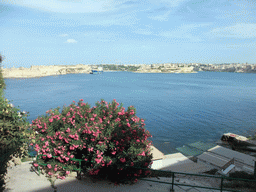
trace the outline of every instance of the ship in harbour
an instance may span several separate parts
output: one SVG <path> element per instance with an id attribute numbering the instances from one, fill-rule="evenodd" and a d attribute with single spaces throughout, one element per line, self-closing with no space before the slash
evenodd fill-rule
<path id="1" fill-rule="evenodd" d="M 92 74 L 102 74 L 103 72 L 103 68 L 101 67 L 96 68 L 98 69 L 91 69 L 93 70 L 89 73 Z"/>

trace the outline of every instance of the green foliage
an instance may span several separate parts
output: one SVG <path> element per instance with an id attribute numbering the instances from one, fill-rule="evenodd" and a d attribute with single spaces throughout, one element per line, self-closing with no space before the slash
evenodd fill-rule
<path id="1" fill-rule="evenodd" d="M 90 108 L 90 105 L 83 103 L 81 99 L 77 107 L 74 103 L 67 107 L 64 106 L 60 114 L 59 107 L 55 109 L 47 111 L 48 115 L 38 117 L 31 126 L 36 135 L 35 140 L 35 150 L 44 155 L 35 165 L 36 166 L 41 163 L 46 163 L 48 166 L 39 166 L 48 176 L 63 179 L 73 170 L 78 168 L 78 164 L 73 159 L 82 159 L 82 172 L 93 177 L 105 178 L 114 182 L 118 182 L 136 181 L 136 178 L 147 175 L 149 171 L 140 170 L 131 168 L 135 166 L 147 168 L 151 164 L 152 155 L 150 152 L 150 142 L 146 139 L 151 136 L 149 132 L 144 130 L 144 120 L 135 116 L 136 110 L 133 106 L 128 107 L 127 111 L 114 100 L 112 103 L 108 103 L 103 100 L 97 103 L 95 107 Z M 58 156 L 54 159 L 52 156 Z M 65 169 L 62 167 L 68 167 Z"/>
<path id="2" fill-rule="evenodd" d="M 27 131 L 28 125 L 26 118 L 27 114 L 20 113 L 18 109 L 12 106 L 7 99 L 4 98 L 4 90 L 3 92 L 4 87 L 1 85 L 5 85 L 3 77 L 0 71 L 0 82 L 1 86 L 0 91 L 0 166 L 0 191 L 3 191 L 5 187 L 4 179 L 7 172 L 7 163 L 11 158 L 13 156 L 17 157 L 21 157 L 28 154 L 28 147 L 26 143 L 29 141 L 29 131 Z"/>
<path id="3" fill-rule="evenodd" d="M 4 189 L 4 178 L 6 174 L 7 170 L 7 162 L 12 159 L 10 158 L 13 156 L 18 157 L 22 157 L 28 154 L 28 148 L 27 143 L 29 140 L 29 131 L 27 131 L 28 125 L 25 118 L 24 119 L 25 114 L 19 114 L 18 109 L 13 107 L 9 104 L 7 99 L 4 99 L 4 97 L 2 94 L 0 97 L 0 162 L 1 166 L 0 173 L 0 191 Z"/>
<path id="4" fill-rule="evenodd" d="M 4 79 L 2 73 L 2 69 L 0 69 L 0 87 L 1 91 L 6 88 L 6 83 L 5 85 Z M 3 57 L 0 53 L 0 68 L 2 68 L 2 65 L 1 64 L 3 60 Z"/>

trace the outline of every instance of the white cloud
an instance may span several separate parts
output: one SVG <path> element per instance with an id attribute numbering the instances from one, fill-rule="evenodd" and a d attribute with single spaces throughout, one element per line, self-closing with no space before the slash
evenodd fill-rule
<path id="1" fill-rule="evenodd" d="M 169 6 L 170 7 L 176 7 L 180 5 L 182 3 L 186 1 L 189 1 L 187 0 L 157 0 L 159 1 L 152 0 L 148 0 L 153 4 L 165 4 Z"/>
<path id="2" fill-rule="evenodd" d="M 63 37 L 67 37 L 69 35 L 67 34 L 62 34 L 59 36 Z"/>
<path id="3" fill-rule="evenodd" d="M 198 42 L 202 41 L 201 36 L 202 38 L 202 33 L 200 33 L 200 34 L 196 32 L 198 27 L 199 28 L 203 29 L 201 28 L 207 26 L 211 25 L 209 24 L 211 23 L 200 23 L 198 24 L 191 24 L 183 25 L 179 27 L 172 30 L 166 31 L 162 31 L 158 33 L 158 36 L 167 37 L 165 38 L 180 39 L 187 39 L 190 41 L 194 42 Z"/>
<path id="4" fill-rule="evenodd" d="M 136 14 L 137 14 L 136 11 L 130 11 L 132 12 L 127 12 L 105 16 L 99 15 L 93 15 L 86 17 L 86 20 L 84 20 L 80 21 L 80 24 L 87 25 L 91 25 L 96 26 L 94 25 L 107 26 L 117 25 L 126 26 L 130 26 L 138 23 L 139 21 Z"/>
<path id="5" fill-rule="evenodd" d="M 26 7 L 33 8 L 45 11 L 63 13 L 80 13 L 99 12 L 103 12 L 112 10 L 116 9 L 116 5 L 120 5 L 125 1 L 105 0 L 54 0 L 11 0 L 13 1 L 4 0 L 4 2 L 2 3 L 8 4 L 12 4 Z"/>
<path id="6" fill-rule="evenodd" d="M 154 7 L 161 5 L 161 7 L 157 9 L 153 9 L 155 10 L 151 11 L 151 13 L 165 12 L 166 13 L 152 16 L 147 17 L 153 20 L 164 21 L 168 21 L 170 13 L 175 11 L 183 2 L 188 1 L 186 0 L 160 0 L 156 1 L 154 0 L 150 0 L 150 1 Z"/>
<path id="7" fill-rule="evenodd" d="M 148 29 L 139 29 L 133 32 L 136 32 L 134 33 L 145 35 L 152 35 L 152 32 Z"/>
<path id="8" fill-rule="evenodd" d="M 159 0 L 162 2 L 167 3 L 172 7 L 176 7 L 180 5 L 182 3 L 188 0 L 170 0 L 172 1 L 168 0 Z"/>
<path id="9" fill-rule="evenodd" d="M 172 10 L 168 11 L 165 13 L 161 15 L 153 16 L 152 16 L 147 17 L 153 20 L 164 21 L 168 21 L 169 16 L 171 12 L 171 11 Z"/>
<path id="10" fill-rule="evenodd" d="M 256 24 L 248 23 L 240 23 L 235 25 L 226 27 L 216 28 L 212 30 L 211 30 L 210 34 L 214 36 L 221 37 L 238 38 L 255 38 L 256 36 Z"/>
<path id="11" fill-rule="evenodd" d="M 68 43 L 77 43 L 77 41 L 73 39 L 69 39 L 65 42 Z"/>

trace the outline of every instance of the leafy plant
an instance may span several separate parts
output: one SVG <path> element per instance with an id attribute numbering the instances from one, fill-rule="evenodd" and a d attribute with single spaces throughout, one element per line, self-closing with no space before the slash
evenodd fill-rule
<path id="1" fill-rule="evenodd" d="M 1 88 L 0 93 L 0 165 L 1 163 L 0 170 L 0 191 L 4 190 L 5 186 L 4 178 L 7 172 L 7 162 L 13 157 L 25 157 L 28 153 L 28 147 L 27 143 L 29 142 L 30 132 L 28 129 L 29 125 L 26 118 L 27 114 L 19 111 L 19 109 L 10 104 L 8 100 L 4 98 L 3 90 Z"/>
<path id="2" fill-rule="evenodd" d="M 49 176 L 63 179 L 73 170 L 79 167 L 78 163 L 74 159 L 82 159 L 82 171 L 92 177 L 98 176 L 98 178 L 107 179 L 117 183 L 125 183 L 129 181 L 136 182 L 138 177 L 149 175 L 149 171 L 132 169 L 133 166 L 146 168 L 151 165 L 152 155 L 150 151 L 151 142 L 146 139 L 151 136 L 149 132 L 144 130 L 144 120 L 135 116 L 136 110 L 133 106 L 128 107 L 127 111 L 114 100 L 110 104 L 103 100 L 97 103 L 94 107 L 90 108 L 90 105 L 83 103 L 81 98 L 77 107 L 74 103 L 67 107 L 64 106 L 60 114 L 59 107 L 55 109 L 47 111 L 48 115 L 39 117 L 34 121 L 32 121 L 31 127 L 36 134 L 34 141 L 35 149 L 38 153 L 45 155 L 33 166 L 38 166 Z M 40 166 L 40 163 L 46 163 L 48 166 Z"/>

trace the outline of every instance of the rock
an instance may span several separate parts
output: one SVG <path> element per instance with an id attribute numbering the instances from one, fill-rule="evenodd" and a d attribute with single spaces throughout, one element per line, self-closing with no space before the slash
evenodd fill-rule
<path id="1" fill-rule="evenodd" d="M 15 158 L 14 156 L 13 161 L 15 165 L 20 165 L 21 163 L 21 159 L 19 158 Z"/>
<path id="2" fill-rule="evenodd" d="M 67 176 L 70 177 L 76 177 L 77 176 L 77 172 L 72 172 Z"/>
<path id="3" fill-rule="evenodd" d="M 14 162 L 13 163 L 11 159 L 7 164 L 7 167 L 11 167 L 10 168 L 14 167 L 15 163 Z"/>

